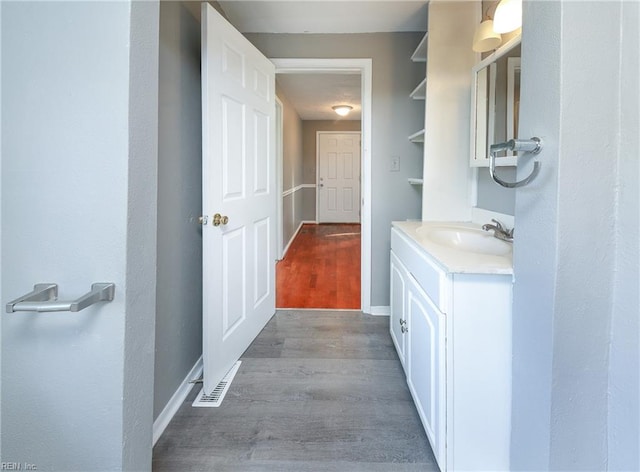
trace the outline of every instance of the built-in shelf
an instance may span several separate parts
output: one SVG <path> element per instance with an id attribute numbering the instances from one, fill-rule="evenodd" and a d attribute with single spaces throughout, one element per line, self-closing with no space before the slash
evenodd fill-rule
<path id="1" fill-rule="evenodd" d="M 427 42 L 428 32 L 424 36 L 416 48 L 414 52 L 411 57 L 412 62 L 426 62 L 427 58 Z"/>
<path id="2" fill-rule="evenodd" d="M 411 60 L 414 62 L 420 62 L 425 63 L 427 60 L 427 40 L 428 34 L 426 33 L 411 56 Z M 426 100 L 426 83 L 427 81 L 426 76 L 415 88 L 410 94 L 410 98 L 417 100 Z M 424 128 L 412 134 L 408 138 L 410 142 L 417 143 L 425 143 L 425 130 Z M 418 191 L 422 190 L 423 178 L 408 178 L 408 183 L 413 186 L 418 187 Z"/>
<path id="3" fill-rule="evenodd" d="M 418 143 L 424 143 L 425 132 L 425 128 L 409 136 L 408 138 L 411 142 Z"/>
<path id="4" fill-rule="evenodd" d="M 424 100 L 426 97 L 426 78 L 410 93 L 410 97 L 414 99 L 415 100 Z"/>

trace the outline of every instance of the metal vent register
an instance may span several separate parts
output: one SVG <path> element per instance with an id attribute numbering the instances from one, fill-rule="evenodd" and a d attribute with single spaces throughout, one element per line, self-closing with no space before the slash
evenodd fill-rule
<path id="1" fill-rule="evenodd" d="M 215 388 L 211 394 L 205 394 L 203 387 L 192 404 L 192 407 L 219 407 L 221 404 L 241 364 L 241 361 L 237 361 Z"/>

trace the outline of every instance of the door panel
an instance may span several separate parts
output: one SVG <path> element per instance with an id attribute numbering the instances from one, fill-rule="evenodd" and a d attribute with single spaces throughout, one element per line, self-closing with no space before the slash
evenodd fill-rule
<path id="1" fill-rule="evenodd" d="M 224 192 L 224 201 L 227 201 L 244 197 L 245 181 L 245 159 L 244 146 L 245 140 L 244 105 L 228 97 L 224 96 L 222 98 L 222 152 L 223 166 L 221 175 Z"/>
<path id="2" fill-rule="evenodd" d="M 269 116 L 256 111 L 254 114 L 254 128 L 255 134 L 254 139 L 255 145 L 253 150 L 254 154 L 253 162 L 255 167 L 254 172 L 254 195 L 268 194 L 270 190 L 270 178 L 271 180 L 269 161 L 269 139 L 271 135 L 271 130 L 269 124 Z"/>
<path id="3" fill-rule="evenodd" d="M 208 216 L 211 223 L 215 214 L 228 217 L 228 223 L 221 217 L 219 225 L 208 224 L 203 227 L 203 350 L 205 392 L 210 394 L 275 312 L 275 219 L 276 213 L 275 174 L 275 140 L 272 136 L 275 117 L 275 67 L 266 58 L 209 5 L 204 3 L 202 12 L 203 162 L 203 214 Z"/>
<path id="4" fill-rule="evenodd" d="M 409 276 L 407 271 L 392 250 L 390 261 L 390 278 L 391 282 L 390 299 L 390 333 L 400 360 L 405 371 L 407 373 L 406 350 L 406 337 L 403 327 L 406 321 L 405 317 L 406 307 L 406 282 Z"/>
<path id="5" fill-rule="evenodd" d="M 320 133 L 318 135 L 318 181 L 317 185 L 318 201 L 318 222 L 360 223 L 360 133 Z"/>
<path id="6" fill-rule="evenodd" d="M 254 240 L 255 246 L 254 255 L 255 259 L 253 265 L 255 269 L 254 274 L 254 308 L 259 306 L 269 295 L 272 287 L 272 276 L 271 265 L 273 261 L 269 259 L 270 252 L 269 249 L 272 243 L 270 239 L 272 232 L 272 221 L 269 217 L 254 223 Z"/>
<path id="7" fill-rule="evenodd" d="M 407 379 L 409 387 L 435 456 L 440 467 L 444 470 L 445 446 L 445 416 L 444 411 L 446 376 L 445 365 L 445 315 L 438 310 L 412 276 L 409 274 L 407 286 L 408 335 L 408 370 Z"/>

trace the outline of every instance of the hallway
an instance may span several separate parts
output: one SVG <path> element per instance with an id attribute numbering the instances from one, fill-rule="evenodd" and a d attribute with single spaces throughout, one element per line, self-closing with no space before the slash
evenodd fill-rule
<path id="1" fill-rule="evenodd" d="M 284 259 L 277 263 L 276 308 L 349 309 L 361 309 L 361 224 L 304 224 L 292 243 Z"/>
<path id="2" fill-rule="evenodd" d="M 153 450 L 153 471 L 321 472 L 326 471 L 373 472 L 438 471 L 437 466 L 406 385 L 404 374 L 388 333 L 388 318 L 352 313 L 324 311 L 278 311 L 241 358 L 242 364 L 220 408 L 192 408 L 191 404 L 199 388 L 194 388 Z"/>

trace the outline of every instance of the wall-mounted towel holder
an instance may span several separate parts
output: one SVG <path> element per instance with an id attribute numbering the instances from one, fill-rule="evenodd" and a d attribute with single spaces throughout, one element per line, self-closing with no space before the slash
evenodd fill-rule
<path id="1" fill-rule="evenodd" d="M 91 287 L 91 291 L 73 301 L 57 301 L 58 289 L 58 285 L 54 283 L 42 283 L 34 285 L 34 290 L 6 304 L 6 309 L 7 313 L 11 313 L 19 311 L 40 312 L 60 312 L 64 311 L 77 312 L 82 310 L 96 303 L 103 301 L 113 301 L 115 292 L 115 283 L 94 283 Z"/>
<path id="2" fill-rule="evenodd" d="M 539 172 L 541 164 L 537 161 L 534 162 L 534 167 L 530 175 L 522 180 L 514 182 L 508 182 L 501 179 L 495 174 L 495 164 L 496 154 L 502 151 L 525 152 L 529 152 L 534 154 L 538 154 L 542 148 L 542 141 L 538 137 L 533 137 L 529 140 L 513 139 L 503 143 L 490 145 L 490 156 L 489 169 L 491 178 L 500 185 L 507 188 L 514 188 L 526 185 L 535 179 Z"/>

